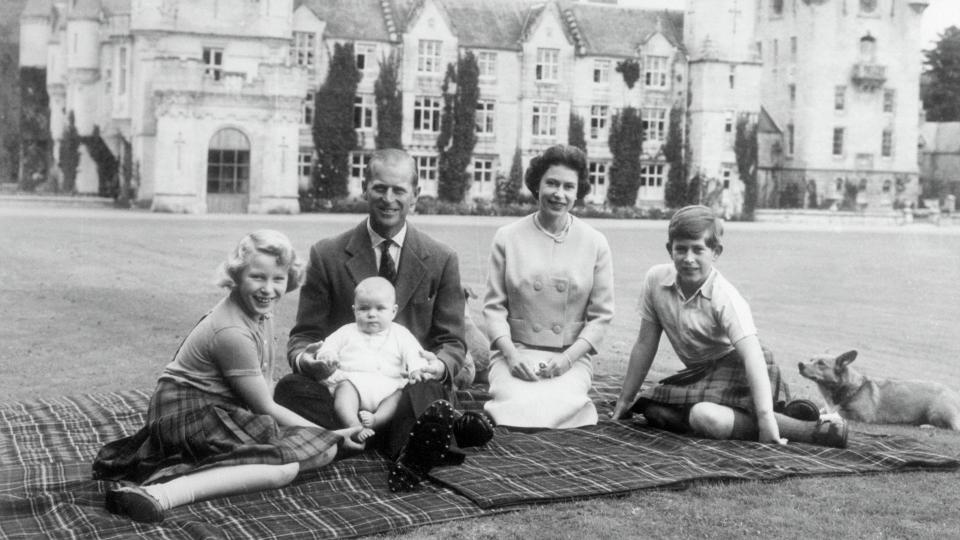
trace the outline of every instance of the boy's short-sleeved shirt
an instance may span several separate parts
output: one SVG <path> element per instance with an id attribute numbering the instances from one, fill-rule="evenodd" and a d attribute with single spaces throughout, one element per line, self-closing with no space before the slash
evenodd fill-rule
<path id="1" fill-rule="evenodd" d="M 714 268 L 698 291 L 689 298 L 684 297 L 677 282 L 677 271 L 671 263 L 653 266 L 644 277 L 639 308 L 642 319 L 659 324 L 685 366 L 690 367 L 718 359 L 731 352 L 738 341 L 757 333 L 749 306 L 737 290 Z"/>

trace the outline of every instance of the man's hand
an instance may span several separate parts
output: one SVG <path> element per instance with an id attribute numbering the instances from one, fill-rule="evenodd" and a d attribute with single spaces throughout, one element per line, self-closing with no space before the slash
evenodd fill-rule
<path id="1" fill-rule="evenodd" d="M 331 351 L 326 352 L 319 356 L 317 354 L 323 342 L 309 344 L 300 355 L 298 362 L 299 368 L 301 373 L 318 381 L 328 378 L 339 366 L 339 362 L 336 353 Z"/>
<path id="2" fill-rule="evenodd" d="M 431 351 L 421 350 L 420 354 L 423 359 L 427 361 L 427 366 L 419 370 L 415 370 L 409 374 L 411 381 L 416 382 L 434 379 L 441 381 L 446 373 L 446 365 Z M 418 377 L 414 380 L 414 374 Z"/>

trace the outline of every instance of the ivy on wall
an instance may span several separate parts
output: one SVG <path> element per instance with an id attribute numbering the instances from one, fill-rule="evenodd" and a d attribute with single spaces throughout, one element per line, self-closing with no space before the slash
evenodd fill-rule
<path id="1" fill-rule="evenodd" d="M 620 73 L 625 83 L 629 89 L 632 89 L 640 76 L 640 67 L 638 62 L 633 59 L 627 59 L 617 63 L 615 70 Z"/>
<path id="2" fill-rule="evenodd" d="M 50 120 L 49 111 L 49 98 L 46 88 L 46 72 L 44 68 L 30 67 L 20 67 L 20 106 L 19 129 L 20 159 L 20 189 L 33 190 L 36 186 L 36 178 L 40 177 L 41 181 L 46 179 L 50 164 L 52 142 L 49 133 Z M 55 190 L 59 187 L 54 185 Z"/>
<path id="3" fill-rule="evenodd" d="M 119 161 L 110 150 L 101 137 L 99 127 L 95 125 L 91 134 L 80 138 L 81 143 L 85 145 L 97 168 L 98 176 L 98 196 L 115 198 L 119 192 L 119 180 L 118 176 L 119 166 Z"/>
<path id="4" fill-rule="evenodd" d="M 58 159 L 60 168 L 62 172 L 63 181 L 62 190 L 71 194 L 76 192 L 76 182 L 77 170 L 80 158 L 79 149 L 81 140 L 76 128 L 74 114 L 72 110 L 68 114 L 68 122 L 64 129 L 61 140 Z"/>
<path id="5" fill-rule="evenodd" d="M 496 202 L 500 205 L 506 205 L 518 203 L 520 199 L 521 190 L 523 182 L 522 155 L 521 149 L 517 147 L 514 153 L 512 160 L 511 168 L 507 177 L 503 178 L 498 178 L 498 182 L 496 188 Z"/>
<path id="6" fill-rule="evenodd" d="M 354 103 L 358 84 L 362 76 L 356 65 L 353 43 L 342 44 L 334 44 L 334 51 L 326 81 L 316 94 L 312 133 L 318 160 L 313 171 L 311 193 L 301 194 L 301 198 L 329 201 L 346 197 L 348 193 L 349 167 L 349 155 L 357 146 L 357 137 L 354 124 Z"/>
<path id="7" fill-rule="evenodd" d="M 674 104 L 669 113 L 669 123 L 666 141 L 663 147 L 664 158 L 670 166 L 665 186 L 664 201 L 667 208 L 678 208 L 684 206 L 686 193 L 687 165 L 684 159 L 684 145 L 682 124 L 685 118 L 684 110 L 678 104 Z"/>
<path id="8" fill-rule="evenodd" d="M 635 205 L 639 186 L 640 168 L 640 155 L 642 150 L 643 134 L 639 112 L 633 107 L 626 107 L 612 117 L 609 138 L 609 146 L 612 156 L 612 161 L 609 173 L 609 184 L 607 194 L 608 203 L 615 207 L 630 207 Z"/>
<path id="9" fill-rule="evenodd" d="M 739 176 L 744 185 L 743 206 L 743 219 L 753 220 L 758 197 L 757 174 L 758 152 L 758 138 L 757 123 L 750 114 L 741 113 L 737 121 L 734 148 Z"/>
<path id="10" fill-rule="evenodd" d="M 377 123 L 377 131 L 375 142 L 377 148 L 402 148 L 402 95 L 399 84 L 399 61 L 395 51 L 391 51 L 390 55 L 380 61 L 380 72 L 374 85 Z"/>
<path id="11" fill-rule="evenodd" d="M 450 202 L 461 202 L 470 187 L 471 179 L 467 170 L 471 163 L 476 142 L 476 108 L 479 95 L 479 70 L 475 56 L 470 50 L 459 58 L 455 71 L 452 65 L 448 67 L 447 77 L 442 88 L 446 99 L 443 116 L 441 120 L 441 131 L 437 144 L 440 153 L 438 163 L 438 197 L 442 200 Z M 455 79 L 456 91 L 451 93 L 449 85 Z"/>
<path id="12" fill-rule="evenodd" d="M 586 154 L 587 148 L 587 144 L 585 136 L 585 126 L 582 117 L 572 112 L 569 119 L 568 144 L 578 148 Z"/>

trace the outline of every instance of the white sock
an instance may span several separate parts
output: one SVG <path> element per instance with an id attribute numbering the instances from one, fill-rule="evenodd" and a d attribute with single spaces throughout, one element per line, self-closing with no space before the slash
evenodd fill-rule
<path id="1" fill-rule="evenodd" d="M 283 465 L 272 465 L 260 464 L 217 467 L 185 475 L 164 483 L 144 486 L 145 490 L 157 499 L 165 510 L 187 504 L 216 497 L 282 487 L 292 481 L 299 472 L 299 463 L 292 463 Z"/>

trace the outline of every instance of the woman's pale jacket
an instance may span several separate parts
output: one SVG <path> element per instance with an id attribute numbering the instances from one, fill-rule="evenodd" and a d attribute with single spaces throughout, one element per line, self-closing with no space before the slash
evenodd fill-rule
<path id="1" fill-rule="evenodd" d="M 560 241 L 551 238 L 536 226 L 533 214 L 497 230 L 494 238 L 483 314 L 491 343 L 506 335 L 515 342 L 538 348 L 559 349 L 566 348 L 579 338 L 586 340 L 595 352 L 600 345 L 614 312 L 613 274 L 609 244 L 602 234 L 572 215 L 568 234 Z"/>

